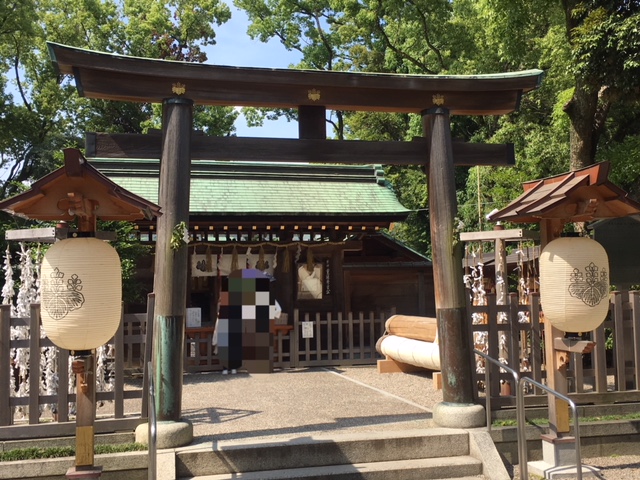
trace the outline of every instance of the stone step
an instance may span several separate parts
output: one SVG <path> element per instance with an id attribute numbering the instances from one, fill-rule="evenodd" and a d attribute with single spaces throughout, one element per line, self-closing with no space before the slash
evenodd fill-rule
<path id="1" fill-rule="evenodd" d="M 482 479 L 482 465 L 480 461 L 467 455 L 455 457 L 373 462 L 369 463 L 359 463 L 351 465 L 341 465 L 287 469 L 283 470 L 256 471 L 240 473 L 231 473 L 190 477 L 178 477 L 182 480 L 229 480 L 233 479 L 256 480 L 285 480 L 289 479 L 322 480 L 326 479 L 339 480 L 404 480 L 451 479 L 460 480 L 465 478 L 477 480 Z"/>
<path id="2" fill-rule="evenodd" d="M 383 432 L 370 432 L 322 437 L 304 438 L 294 437 L 287 439 L 235 442 L 220 442 L 214 447 L 185 448 L 176 450 L 176 473 L 178 478 L 187 478 L 208 475 L 242 473 L 257 471 L 287 470 L 300 468 L 363 464 L 370 464 L 376 462 L 385 462 L 462 456 L 469 455 L 469 433 L 465 430 L 434 428 L 433 429 Z"/>

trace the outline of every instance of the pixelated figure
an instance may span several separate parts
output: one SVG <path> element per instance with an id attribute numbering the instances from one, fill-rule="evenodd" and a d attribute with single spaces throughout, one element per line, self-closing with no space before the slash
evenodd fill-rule
<path id="1" fill-rule="evenodd" d="M 271 289 L 271 278 L 257 269 L 244 269 L 231 272 L 228 277 L 222 278 L 217 336 L 218 355 L 224 370 L 236 370 L 242 366 L 250 373 L 270 373 L 273 369 L 273 344 L 271 324 L 275 307 L 275 299 Z"/>

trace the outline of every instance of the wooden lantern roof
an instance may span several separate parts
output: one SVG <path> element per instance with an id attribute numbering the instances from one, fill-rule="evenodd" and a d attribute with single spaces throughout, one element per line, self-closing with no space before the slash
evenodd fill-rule
<path id="1" fill-rule="evenodd" d="M 132 221 L 152 218 L 160 215 L 160 207 L 133 193 L 129 192 L 112 181 L 88 163 L 78 149 L 64 149 L 65 165 L 35 182 L 29 190 L 0 202 L 0 209 L 14 215 L 32 219 L 54 221 L 72 221 L 76 216 L 85 217 L 96 217 L 102 220 L 113 221 Z"/>
<path id="2" fill-rule="evenodd" d="M 183 96 L 201 105 L 248 106 L 279 108 L 298 108 L 302 106 L 322 106 L 332 110 L 418 113 L 436 106 L 447 108 L 451 114 L 478 115 L 495 115 L 511 113 L 518 108 L 521 95 L 538 87 L 544 73 L 539 69 L 511 73 L 482 75 L 415 75 L 234 67 L 150 59 L 104 53 L 52 43 L 47 43 L 54 64 L 60 73 L 74 75 L 79 94 L 86 97 L 125 101 L 159 103 L 170 97 Z"/>
<path id="3" fill-rule="evenodd" d="M 517 223 L 536 223 L 543 219 L 555 219 L 567 222 L 585 222 L 597 219 L 616 218 L 640 213 L 640 204 L 628 197 L 627 193 L 608 180 L 610 162 L 603 162 L 580 170 L 539 180 L 523 183 L 524 193 L 506 207 L 490 216 L 490 221 L 507 221 Z"/>

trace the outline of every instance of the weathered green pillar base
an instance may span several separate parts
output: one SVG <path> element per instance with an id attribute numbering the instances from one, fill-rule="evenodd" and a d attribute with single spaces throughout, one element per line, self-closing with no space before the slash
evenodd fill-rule
<path id="1" fill-rule="evenodd" d="M 193 425 L 188 419 L 182 419 L 178 422 L 168 421 L 158 421 L 156 427 L 156 445 L 157 449 L 175 448 L 188 445 L 193 441 Z M 149 444 L 149 423 L 139 424 L 135 431 L 135 443 Z"/>
<path id="2" fill-rule="evenodd" d="M 183 375 L 183 362 L 185 335 L 185 319 L 182 315 L 166 316 L 157 314 L 155 319 L 154 334 L 154 352 L 155 356 L 154 363 L 154 384 L 158 390 L 155 398 L 157 417 L 159 421 L 171 421 L 176 422 L 181 421 L 181 410 Z"/>
<path id="3" fill-rule="evenodd" d="M 486 422 L 486 416 L 484 407 L 476 404 L 464 404 L 441 402 L 435 405 L 432 412 L 434 422 L 437 426 L 447 428 L 476 428 L 485 426 Z"/>

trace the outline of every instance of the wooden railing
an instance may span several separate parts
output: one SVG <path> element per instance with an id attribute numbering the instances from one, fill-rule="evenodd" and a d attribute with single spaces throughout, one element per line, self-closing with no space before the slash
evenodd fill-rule
<path id="1" fill-rule="evenodd" d="M 1 305 L 0 310 L 0 440 L 73 435 L 75 431 L 75 422 L 69 421 L 72 414 L 70 406 L 75 400 L 75 393 L 69 393 L 69 351 L 56 348 L 48 338 L 41 338 L 40 305 L 31 305 L 29 318 L 11 318 L 9 305 Z M 107 418 L 98 418 L 95 425 L 96 434 L 121 430 L 133 430 L 139 424 L 146 420 L 142 412 L 124 412 L 124 400 L 129 399 L 137 399 L 142 397 L 142 389 L 125 388 L 125 322 L 121 322 L 116 334 L 111 341 L 113 356 L 110 360 L 109 372 L 114 378 L 113 391 L 97 391 L 96 396 L 97 402 L 113 402 L 112 415 Z M 40 383 L 43 373 L 41 369 L 41 361 L 44 355 L 53 353 L 54 370 L 57 374 L 57 392 L 53 394 L 40 394 Z M 23 378 L 18 377 L 12 354 L 12 349 L 28 349 L 28 374 Z M 26 327 L 29 333 L 27 339 L 11 339 L 11 327 Z M 28 396 L 12 396 L 11 390 L 18 391 L 20 381 L 28 382 Z M 14 421 L 14 411 L 15 407 L 22 407 L 26 414 L 25 420 Z M 55 413 L 45 417 L 41 412 L 49 405 Z M 128 337 L 129 346 L 135 345 L 130 338 L 141 339 L 143 335 Z"/>
<path id="2" fill-rule="evenodd" d="M 582 333 L 583 339 L 595 341 L 595 349 L 589 354 L 572 353 L 567 372 L 569 397 L 578 404 L 587 403 L 601 404 L 606 403 L 640 401 L 640 291 L 612 292 L 610 299 L 610 309 L 608 317 L 596 330 Z M 468 305 L 469 315 L 476 319 L 470 329 L 475 348 L 494 358 L 502 357 L 511 368 L 538 382 L 542 382 L 546 376 L 544 368 L 544 338 L 539 294 L 532 294 L 527 305 L 519 305 L 517 294 L 510 294 L 506 305 L 496 305 L 496 295 L 487 295 L 487 305 Z M 515 391 L 508 373 L 498 371 L 498 366 L 493 366 L 491 392 L 501 392 L 491 399 L 494 406 L 514 405 Z M 526 405 L 545 405 L 548 398 L 539 391 L 533 391 L 526 398 Z M 477 356 L 475 360 L 479 370 L 475 372 L 477 384 L 482 385 L 484 364 Z"/>
<path id="3" fill-rule="evenodd" d="M 388 315 L 370 313 L 366 315 L 363 313 L 343 315 L 333 315 L 329 313 L 304 314 L 302 318 L 296 309 L 293 315 L 293 324 L 288 326 L 276 325 L 274 329 L 273 364 L 274 368 L 289 368 L 338 365 L 358 365 L 375 364 L 380 355 L 375 350 L 376 341 L 384 332 L 384 324 Z M 212 345 L 213 328 L 187 329 L 185 371 L 214 371 L 222 369 Z M 304 322 L 308 322 L 307 327 L 302 326 Z"/>
<path id="4" fill-rule="evenodd" d="M 338 366 L 375 364 L 378 358 L 382 358 L 377 352 L 375 346 L 377 341 L 384 333 L 384 326 L 387 316 L 383 314 L 375 315 L 372 311 L 366 316 L 361 312 L 355 316 L 350 312 L 346 317 L 339 313 L 336 317 L 328 313 L 324 314 L 316 313 L 314 317 L 306 313 L 303 319 L 299 318 L 297 309 L 294 313 L 293 336 L 293 347 L 290 360 L 293 367 L 321 366 Z"/>

